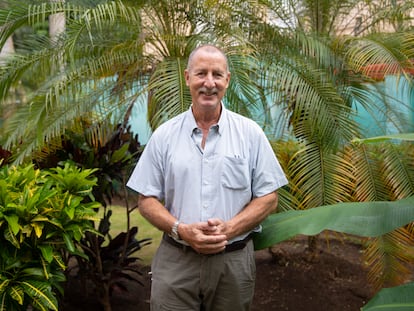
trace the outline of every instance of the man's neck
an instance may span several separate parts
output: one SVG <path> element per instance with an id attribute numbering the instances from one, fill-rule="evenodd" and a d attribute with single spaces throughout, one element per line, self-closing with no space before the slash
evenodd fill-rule
<path id="1" fill-rule="evenodd" d="M 209 130 L 209 128 L 213 125 L 218 123 L 220 117 L 221 111 L 221 104 L 219 108 L 211 111 L 196 111 L 193 107 L 192 111 L 196 122 L 199 127 L 204 130 Z"/>

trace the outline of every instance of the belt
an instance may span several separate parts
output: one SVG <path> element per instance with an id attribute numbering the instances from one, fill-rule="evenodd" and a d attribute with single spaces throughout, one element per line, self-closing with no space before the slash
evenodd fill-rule
<path id="1" fill-rule="evenodd" d="M 222 251 L 218 253 L 212 254 L 207 254 L 210 255 L 214 255 L 228 253 L 243 249 L 245 248 L 247 244 L 252 238 L 253 234 L 251 233 L 242 240 L 236 241 L 230 244 L 226 245 L 225 249 Z M 191 246 L 182 244 L 166 234 L 163 235 L 163 240 L 167 242 L 169 244 L 178 248 L 179 248 L 185 252 L 190 251 L 191 251 L 198 254 L 200 254 L 194 250 Z"/>

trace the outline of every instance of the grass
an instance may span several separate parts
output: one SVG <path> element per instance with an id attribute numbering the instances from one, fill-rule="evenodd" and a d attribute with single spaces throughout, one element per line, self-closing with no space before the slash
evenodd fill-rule
<path id="1" fill-rule="evenodd" d="M 150 265 L 154 254 L 160 242 L 163 233 L 153 226 L 145 219 L 141 216 L 138 210 L 134 210 L 130 215 L 131 227 L 136 226 L 138 227 L 138 234 L 136 235 L 136 239 L 141 240 L 141 239 L 150 238 L 152 239 L 152 243 L 145 246 L 140 250 L 134 256 L 141 258 L 141 263 L 145 265 Z M 113 238 L 119 233 L 126 230 L 127 226 L 127 220 L 125 208 L 121 206 L 110 206 L 113 213 L 111 217 L 111 226 L 110 233 Z"/>

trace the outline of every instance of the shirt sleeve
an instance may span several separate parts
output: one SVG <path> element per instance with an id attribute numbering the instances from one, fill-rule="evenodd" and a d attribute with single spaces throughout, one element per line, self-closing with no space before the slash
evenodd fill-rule
<path id="1" fill-rule="evenodd" d="M 157 142 L 157 135 L 154 133 L 148 142 L 142 154 L 127 183 L 127 186 L 133 190 L 145 196 L 153 196 L 161 200 L 164 198 L 164 179 L 162 154 L 158 143 Z"/>
<path id="2" fill-rule="evenodd" d="M 255 152 L 253 167 L 252 182 L 252 189 L 253 197 L 260 197 L 270 193 L 289 183 L 277 159 L 268 139 L 262 130 L 259 131 L 256 131 L 256 137 L 253 149 Z"/>

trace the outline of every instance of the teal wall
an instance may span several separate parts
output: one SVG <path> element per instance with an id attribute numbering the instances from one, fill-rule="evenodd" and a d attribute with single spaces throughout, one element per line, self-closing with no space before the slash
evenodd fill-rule
<path id="1" fill-rule="evenodd" d="M 414 133 L 414 89 L 408 80 L 403 77 L 387 76 L 384 81 L 379 82 L 369 87 L 375 95 L 370 97 L 374 104 L 374 109 L 367 111 L 359 102 L 355 101 L 354 108 L 357 113 L 355 119 L 360 125 L 363 133 L 365 137 L 370 137 L 398 133 Z M 132 112 L 130 120 L 131 130 L 139 135 L 139 140 L 141 144 L 146 144 L 151 134 L 151 130 L 147 120 L 147 98 L 146 94 L 142 94 L 136 102 Z M 278 107 L 273 107 L 272 115 L 274 119 L 272 123 L 266 131 L 269 136 L 277 136 L 276 129 L 271 130 L 271 126 L 276 127 L 278 117 L 283 113 Z M 259 124 L 264 125 L 263 112 L 254 112 Z"/>
<path id="2" fill-rule="evenodd" d="M 356 121 L 360 124 L 365 137 L 369 137 L 389 134 L 414 132 L 414 89 L 408 80 L 404 77 L 386 76 L 384 81 L 379 82 L 369 87 L 375 95 L 370 97 L 374 104 L 372 110 L 368 111 L 357 101 L 354 107 L 357 113 Z"/>

